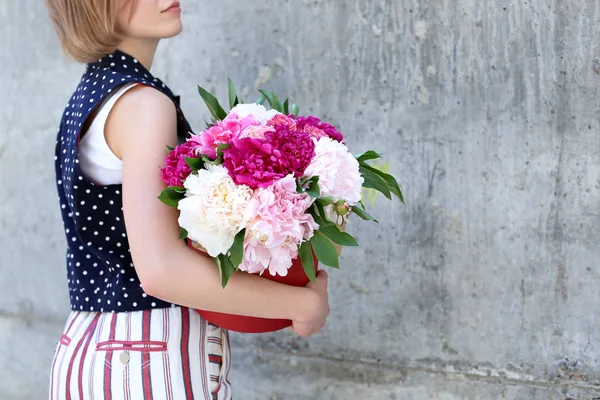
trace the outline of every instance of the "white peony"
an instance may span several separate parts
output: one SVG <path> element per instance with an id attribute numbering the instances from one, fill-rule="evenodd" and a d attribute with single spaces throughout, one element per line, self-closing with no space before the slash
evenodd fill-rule
<path id="1" fill-rule="evenodd" d="M 318 184 L 321 192 L 321 196 L 330 196 L 337 201 L 342 200 L 346 201 L 351 206 L 356 205 L 361 199 L 362 185 L 364 180 L 359 171 L 359 163 L 344 144 L 327 137 L 316 140 L 315 152 L 315 156 L 304 172 L 305 177 L 319 176 L 319 180 Z"/>
<path id="2" fill-rule="evenodd" d="M 263 125 L 266 125 L 268 121 L 276 115 L 281 113 L 275 110 L 268 110 L 262 105 L 251 103 L 249 104 L 239 104 L 234 107 L 230 112 L 238 115 L 238 118 L 242 119 L 250 115 L 254 116 L 255 119 Z"/>
<path id="3" fill-rule="evenodd" d="M 243 216 L 253 193 L 252 189 L 247 186 L 235 184 L 224 167 L 208 165 L 206 170 L 198 170 L 198 175 L 192 174 L 185 180 L 184 185 L 186 189 L 186 197 L 180 201 L 178 207 L 180 214 L 178 222 L 181 227 L 187 230 L 189 238 L 197 242 L 204 247 L 209 255 L 213 257 L 226 253 L 233 244 L 235 235 L 244 228 Z"/>

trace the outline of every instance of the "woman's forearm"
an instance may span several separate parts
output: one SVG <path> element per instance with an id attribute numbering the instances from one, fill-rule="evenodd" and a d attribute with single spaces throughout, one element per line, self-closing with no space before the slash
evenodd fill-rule
<path id="1" fill-rule="evenodd" d="M 300 319 L 317 301 L 314 291 L 301 287 L 294 287 L 278 283 L 253 275 L 237 271 L 230 279 L 226 287 L 222 288 L 218 267 L 211 258 L 199 254 L 188 248 L 181 241 L 181 245 L 175 246 L 161 265 L 157 264 L 150 267 L 152 274 L 146 274 L 146 279 L 142 281 L 146 292 L 165 301 L 197 309 L 240 315 L 267 318 Z"/>

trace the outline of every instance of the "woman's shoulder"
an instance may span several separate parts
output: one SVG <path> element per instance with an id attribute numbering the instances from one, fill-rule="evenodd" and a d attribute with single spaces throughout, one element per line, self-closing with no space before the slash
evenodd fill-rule
<path id="1" fill-rule="evenodd" d="M 133 87 L 123 94 L 113 108 L 110 114 L 121 115 L 129 120 L 132 115 L 136 118 L 145 118 L 151 120 L 158 118 L 162 118 L 166 115 L 173 115 L 176 108 L 174 103 L 168 96 L 156 89 L 150 86 L 142 85 L 138 84 Z"/>
<path id="2" fill-rule="evenodd" d="M 170 137 L 176 137 L 177 129 L 177 114 L 175 105 L 170 98 L 155 88 L 142 85 L 137 85 L 123 94 L 112 108 L 106 122 L 104 133 L 109 146 L 118 158 L 123 159 L 123 138 L 128 137 L 127 143 L 133 140 L 151 140 L 158 138 L 166 142 L 171 142 Z"/>
<path id="3" fill-rule="evenodd" d="M 151 102 L 154 97 L 158 97 L 155 92 L 161 92 L 158 88 L 154 89 L 155 83 L 150 76 L 147 78 L 142 75 L 136 74 L 133 75 L 113 70 L 107 67 L 101 67 L 98 65 L 88 64 L 86 69 L 71 96 L 65 111 L 63 118 L 72 119 L 77 117 L 83 121 L 87 120 L 89 115 L 122 88 L 131 84 L 148 88 L 142 92 L 151 92 L 153 95 L 147 96 Z M 134 93 L 130 90 L 126 97 L 137 98 L 137 96 L 130 96 Z"/>

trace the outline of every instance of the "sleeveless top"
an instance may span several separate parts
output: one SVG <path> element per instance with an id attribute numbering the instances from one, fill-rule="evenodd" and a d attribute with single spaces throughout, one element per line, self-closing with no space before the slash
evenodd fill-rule
<path id="1" fill-rule="evenodd" d="M 110 148 L 106 140 L 104 129 L 109 115 L 112 109 L 121 96 L 138 84 L 132 83 L 123 86 L 105 101 L 105 104 L 100 107 L 90 126 L 80 139 L 78 147 L 80 166 L 84 176 L 96 183 L 101 185 L 122 184 L 122 161 L 113 152 Z"/>
<path id="2" fill-rule="evenodd" d="M 70 100 L 64 112 L 57 137 L 55 153 L 55 169 L 58 194 L 67 243 L 66 264 L 71 310 L 118 312 L 133 311 L 175 306 L 145 294 L 134 268 L 129 248 L 122 207 L 122 184 L 99 185 L 86 178 L 81 171 L 78 150 L 79 137 L 86 121 L 96 109 L 102 105 L 106 97 L 124 85 L 137 83 L 156 88 L 173 100 L 177 109 L 179 142 L 192 130 L 179 107 L 179 100 L 164 83 L 150 74 L 136 59 L 121 51 L 116 51 L 97 62 L 88 65 L 79 85 Z"/>

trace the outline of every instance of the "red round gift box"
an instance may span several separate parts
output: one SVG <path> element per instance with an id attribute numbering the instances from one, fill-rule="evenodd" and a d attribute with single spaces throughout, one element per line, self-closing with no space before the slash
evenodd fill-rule
<path id="1" fill-rule="evenodd" d="M 228 314 L 202 310 L 196 310 L 204 319 L 215 325 L 228 330 L 245 333 L 262 333 L 278 331 L 292 325 L 292 321 L 283 319 L 269 319 Z M 306 285 L 309 281 L 304 270 L 300 257 L 294 259 L 291 267 L 286 276 L 273 276 L 266 270 L 260 277 L 291 286 L 302 287 Z M 195 251 L 208 257 L 208 254 L 196 248 L 192 245 L 190 240 L 187 240 L 188 246 Z M 317 257 L 313 255 L 316 270 L 318 263 Z"/>

